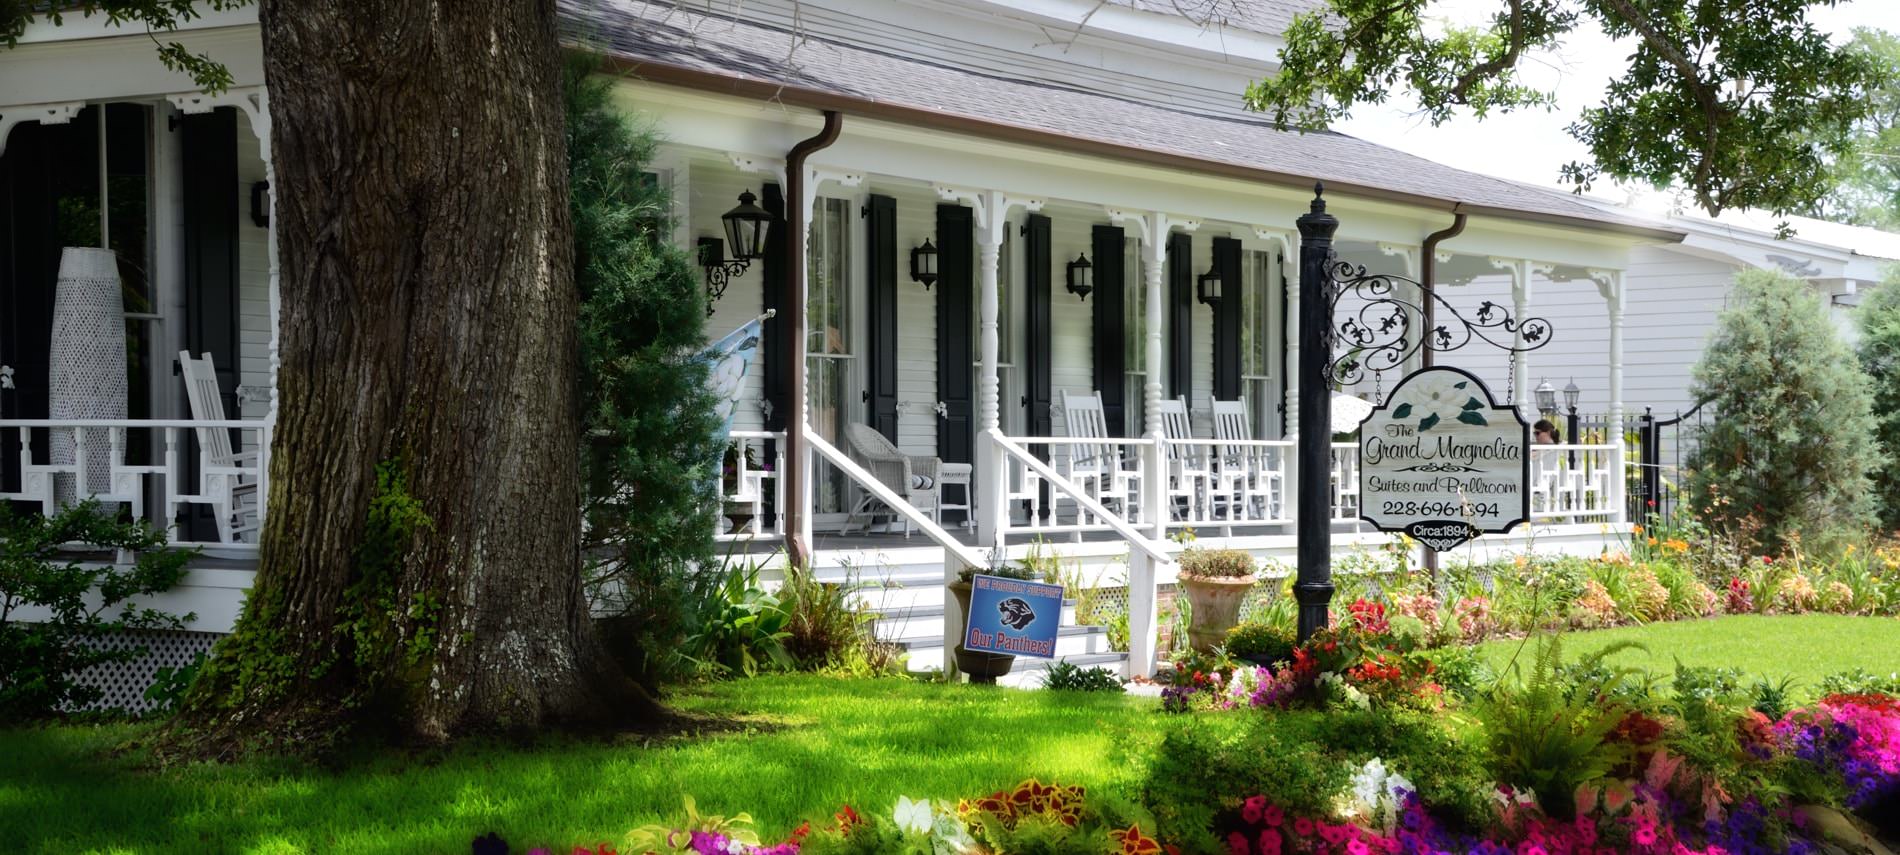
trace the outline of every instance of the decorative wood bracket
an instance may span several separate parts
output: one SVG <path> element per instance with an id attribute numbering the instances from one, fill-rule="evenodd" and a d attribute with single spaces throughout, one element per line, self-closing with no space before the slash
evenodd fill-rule
<path id="1" fill-rule="evenodd" d="M 29 122 L 35 122 L 46 125 L 67 124 L 87 103 L 83 101 L 48 103 L 0 107 L 0 155 L 4 154 L 11 130 L 17 125 Z"/>

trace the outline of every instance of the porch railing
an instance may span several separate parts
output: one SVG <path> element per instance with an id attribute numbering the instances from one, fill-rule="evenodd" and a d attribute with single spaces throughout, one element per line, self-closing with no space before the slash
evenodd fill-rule
<path id="1" fill-rule="evenodd" d="M 1614 520 L 1621 506 L 1620 489 L 1625 467 L 1621 447 L 1614 444 L 1535 445 L 1531 453 L 1531 518 L 1540 522 L 1589 522 Z"/>
<path id="2" fill-rule="evenodd" d="M 736 431 L 730 431 L 729 438 L 736 452 L 734 470 L 722 474 L 723 523 L 714 539 L 719 542 L 783 540 L 784 536 L 784 511 L 786 505 L 782 478 L 778 474 L 784 471 L 784 432 Z M 765 456 L 768 443 L 773 450 L 769 461 Z"/>
<path id="3" fill-rule="evenodd" d="M 1079 537 L 1083 532 L 1112 531 L 1118 521 L 1125 524 L 1139 517 L 1144 470 L 1142 450 L 1154 444 L 1147 438 L 1084 439 L 1040 437 L 999 437 L 1011 447 L 1022 450 L 1024 454 L 1005 453 L 999 462 L 1003 469 L 1010 518 L 1020 509 L 1024 522 L 1005 521 L 1011 530 L 1038 535 L 1064 535 Z M 1037 458 L 1031 448 L 1043 448 L 1050 463 Z"/>
<path id="4" fill-rule="evenodd" d="M 183 505 L 200 505 L 212 509 L 220 545 L 254 544 L 263 521 L 272 426 L 269 422 L 254 420 L 70 420 L 0 419 L 0 446 L 17 450 L 18 490 L 0 493 L 0 500 L 37 503 L 50 516 L 61 503 L 88 498 L 129 505 L 134 517 L 151 519 L 171 529 Z M 227 431 L 226 441 L 233 452 L 220 457 L 205 452 L 203 439 L 212 431 Z M 72 462 L 52 462 L 55 437 L 71 441 Z M 94 458 L 101 444 L 108 450 L 103 468 Z M 147 517 L 148 502 L 156 501 L 155 515 Z"/>

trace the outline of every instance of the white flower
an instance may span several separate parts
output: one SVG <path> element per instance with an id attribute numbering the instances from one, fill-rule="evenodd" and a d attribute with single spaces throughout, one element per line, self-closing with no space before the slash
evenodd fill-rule
<path id="1" fill-rule="evenodd" d="M 12 366 L 6 365 L 0 365 L 0 389 L 7 390 L 15 389 L 14 380 L 14 370 Z"/>
<path id="2" fill-rule="evenodd" d="M 942 802 L 936 816 L 935 823 L 931 830 L 933 855 L 964 855 L 977 851 L 977 846 L 963 822 L 957 818 L 954 807 L 947 802 Z"/>
<path id="3" fill-rule="evenodd" d="M 897 801 L 894 816 L 895 823 L 899 829 L 907 833 L 928 834 L 934 823 L 934 813 L 928 800 L 912 800 L 901 795 Z"/>

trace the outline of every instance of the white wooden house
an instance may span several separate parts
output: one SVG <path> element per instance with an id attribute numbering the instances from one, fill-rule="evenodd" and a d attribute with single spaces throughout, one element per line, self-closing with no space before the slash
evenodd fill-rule
<path id="1" fill-rule="evenodd" d="M 1302 477 L 1330 479 L 1338 551 L 1372 549 L 1385 539 L 1357 526 L 1352 445 L 1338 445 L 1331 474 L 1293 471 L 1290 409 L 1299 363 L 1296 219 L 1324 181 L 1343 258 L 1386 273 L 1445 282 L 1503 276 L 1505 305 L 1522 318 L 1548 297 L 1558 338 L 1586 316 L 1609 411 L 1621 410 L 1626 273 L 1647 248 L 1681 241 L 1683 230 L 1569 197 L 1452 169 L 1339 134 L 1279 132 L 1240 108 L 1244 85 L 1273 71 L 1280 30 L 1311 0 L 1260 0 L 1221 22 L 1196 21 L 1157 0 L 713 0 L 693 3 L 575 0 L 560 4 L 571 45 L 607 54 L 620 104 L 654 124 L 664 141 L 654 174 L 674 191 L 679 244 L 726 237 L 721 218 L 748 191 L 775 217 L 764 258 L 728 269 L 709 326 L 715 336 L 770 309 L 763 364 L 755 366 L 734 429 L 762 467 L 735 479 L 728 549 L 777 568 L 791 542 L 824 573 L 909 583 L 883 604 L 910 619 L 889 631 L 912 642 L 918 665 L 942 661 L 944 575 L 1042 547 L 1073 560 L 1084 578 L 1129 588 L 1133 671 L 1152 666 L 1157 591 L 1171 583 L 1180 532 L 1283 560 L 1294 554 L 1291 492 Z M 143 379 L 128 420 L 109 426 L 121 474 L 159 519 L 206 515 L 188 472 L 204 414 L 190 412 L 171 368 L 177 352 L 212 353 L 240 442 L 267 455 L 274 402 L 276 293 L 268 221 L 269 117 L 253 9 L 209 13 L 177 38 L 227 64 L 237 85 L 213 98 L 158 65 L 149 38 L 89 20 L 31 27 L 17 48 L 0 52 L 0 190 L 11 202 L 0 281 L 0 360 L 18 370 L 0 418 L 1 488 L 15 501 L 39 501 L 31 475 L 64 472 L 45 458 L 45 437 L 78 426 L 45 422 L 40 360 L 60 199 L 131 188 L 138 205 L 109 205 L 114 248 L 144 275 L 139 300 L 127 302 Z M 1619 446 L 1585 447 L 1576 480 L 1604 486 L 1544 500 L 1530 526 L 1479 542 L 1463 559 L 1527 548 L 1597 553 L 1618 538 L 1624 519 Z M 252 544 L 186 520 L 181 539 L 217 542 L 171 605 L 198 611 L 205 632 L 227 630 L 249 579 Z M 881 482 L 850 425 L 869 424 L 901 453 L 937 460 L 941 476 L 927 488 Z M 1439 358 L 1476 366 L 1499 393 L 1527 403 L 1536 356 L 1511 364 L 1474 351 Z M 1238 409 L 1248 439 L 1215 438 L 1215 403 Z M 1077 445 L 1085 400 L 1100 400 L 1102 437 Z M 929 284 L 912 277 L 909 258 L 926 241 L 938 252 Z M 1089 260 L 1089 291 L 1070 288 L 1070 262 Z M 1176 399 L 1185 402 L 1186 432 L 1162 426 Z M 1197 300 L 1203 273 L 1220 278 L 1219 300 Z M 885 519 L 851 514 L 867 500 Z M 896 515 L 897 530 L 864 532 Z M 33 188 L 54 173 L 67 185 Z"/>

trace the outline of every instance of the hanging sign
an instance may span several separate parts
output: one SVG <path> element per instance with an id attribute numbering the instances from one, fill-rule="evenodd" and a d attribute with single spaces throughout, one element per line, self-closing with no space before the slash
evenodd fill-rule
<path id="1" fill-rule="evenodd" d="M 1382 531 L 1405 533 L 1435 550 L 1446 551 L 1485 533 L 1503 533 L 1529 518 L 1530 428 L 1514 407 L 1498 405 L 1487 387 L 1476 376 L 1454 367 L 1431 367 L 1409 374 L 1360 425 L 1360 516 Z"/>
<path id="2" fill-rule="evenodd" d="M 1063 586 L 977 574 L 973 579 L 969 614 L 963 646 L 966 650 L 1053 659 L 1062 615 Z"/>

